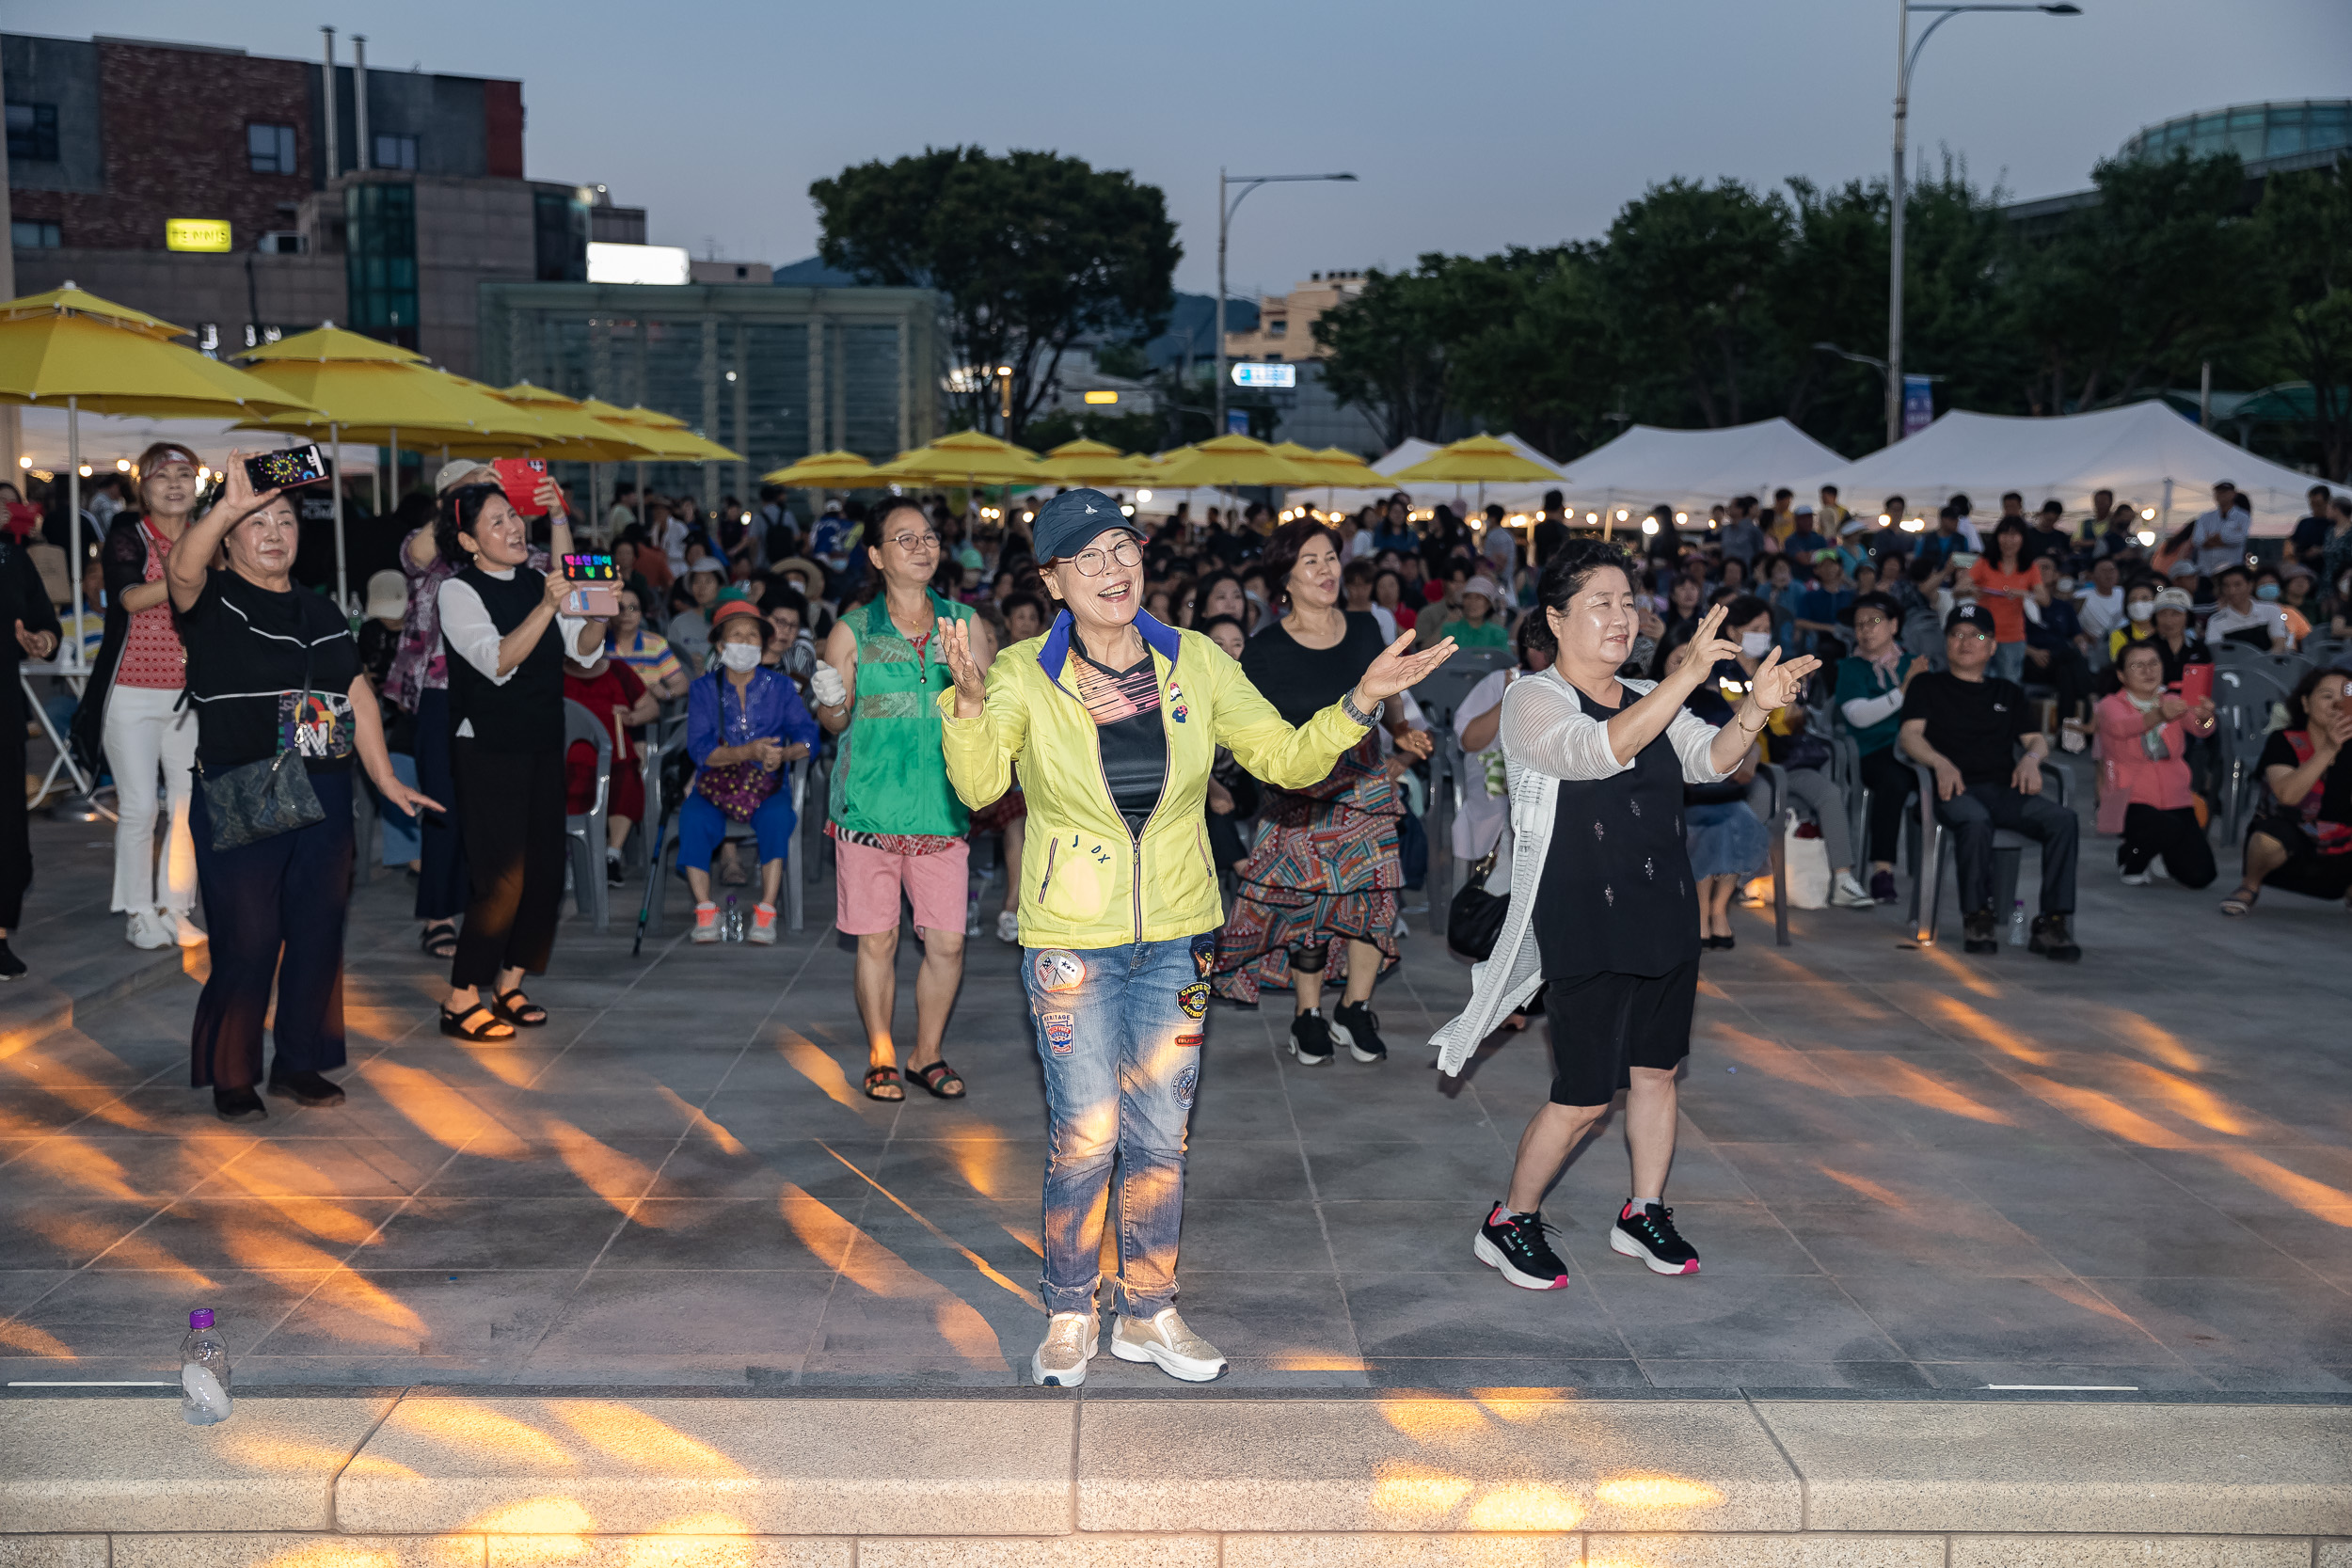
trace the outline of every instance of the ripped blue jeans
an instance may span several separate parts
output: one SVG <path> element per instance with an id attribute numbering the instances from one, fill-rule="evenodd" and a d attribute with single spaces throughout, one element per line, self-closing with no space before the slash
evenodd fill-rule
<path id="1" fill-rule="evenodd" d="M 1118 1165 L 1119 1306 L 1128 1315 L 1146 1319 L 1174 1303 L 1188 1119 L 1199 1080 L 1215 936 L 1203 935 L 1091 950 L 1024 949 L 1023 969 L 1049 1104 L 1048 1155 L 1043 1201 L 1041 1296 L 1049 1312 L 1089 1311 L 1094 1307 L 1114 1161 Z"/>

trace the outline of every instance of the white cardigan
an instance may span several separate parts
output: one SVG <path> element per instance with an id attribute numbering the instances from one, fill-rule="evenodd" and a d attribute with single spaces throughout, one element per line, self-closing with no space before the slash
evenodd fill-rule
<path id="1" fill-rule="evenodd" d="M 1510 902 L 1493 954 L 1472 969 L 1472 994 L 1465 1009 L 1431 1036 L 1442 1072 L 1457 1076 L 1480 1042 L 1530 999 L 1544 981 L 1532 916 L 1548 853 L 1561 780 L 1604 780 L 1631 768 L 1616 761 L 1607 742 L 1606 722 L 1584 712 L 1576 691 L 1555 670 L 1512 683 L 1503 697 L 1502 730 L 1509 784 L 1509 821 L 1495 874 L 1509 866 Z M 1665 730 L 1689 783 L 1715 783 L 1729 775 L 1713 768 L 1709 755 L 1718 729 L 1683 707 Z M 1619 684 L 1637 697 L 1654 689 L 1652 682 L 1622 678 Z"/>

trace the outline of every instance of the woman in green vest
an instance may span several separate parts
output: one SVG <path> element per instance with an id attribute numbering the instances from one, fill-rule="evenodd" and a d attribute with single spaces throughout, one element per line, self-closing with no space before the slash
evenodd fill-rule
<path id="1" fill-rule="evenodd" d="M 916 1037 L 905 1076 L 939 1099 L 962 1099 L 965 1084 L 940 1056 L 943 1031 L 961 980 L 967 897 L 968 813 L 948 784 L 942 752 L 942 720 L 931 699 L 953 684 L 936 640 L 940 624 L 973 621 L 973 610 L 930 590 L 942 546 L 927 514 L 912 498 L 886 500 L 867 527 L 865 549 L 883 591 L 837 620 L 810 684 L 818 721 L 839 739 L 832 774 L 827 831 L 835 843 L 838 930 L 858 940 L 854 991 L 870 1049 L 864 1092 L 878 1101 L 904 1100 L 893 1035 L 900 893 L 910 900 L 925 954 L 916 980 Z M 985 622 L 971 633 L 975 643 L 994 652 Z"/>

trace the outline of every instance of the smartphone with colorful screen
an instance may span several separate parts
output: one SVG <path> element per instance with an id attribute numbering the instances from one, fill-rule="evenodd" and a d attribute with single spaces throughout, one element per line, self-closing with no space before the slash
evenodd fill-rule
<path id="1" fill-rule="evenodd" d="M 609 553 L 567 553 L 563 559 L 564 575 L 575 587 L 565 602 L 565 613 L 597 619 L 611 619 L 617 611 L 619 576 L 613 557 Z"/>
<path id="2" fill-rule="evenodd" d="M 541 515 L 545 511 L 537 499 L 538 489 L 547 477 L 548 469 L 545 460 L 500 458 L 493 461 L 491 467 L 506 498 L 516 512 L 526 517 Z"/>
<path id="3" fill-rule="evenodd" d="M 328 467 L 324 453 L 315 443 L 248 456 L 244 461 L 249 483 L 256 494 L 271 490 L 285 490 L 324 481 L 328 475 Z"/>

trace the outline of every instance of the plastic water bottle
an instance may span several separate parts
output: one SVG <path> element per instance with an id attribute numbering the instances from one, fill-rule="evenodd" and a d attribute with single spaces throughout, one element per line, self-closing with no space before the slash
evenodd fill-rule
<path id="1" fill-rule="evenodd" d="M 232 1407 L 230 1387 L 232 1374 L 225 1340 L 215 1325 L 215 1313 L 210 1309 L 196 1309 L 189 1314 L 190 1330 L 183 1344 L 181 1375 L 183 1418 L 192 1425 L 214 1425 L 229 1419 Z"/>
<path id="2" fill-rule="evenodd" d="M 722 925 L 722 936 L 723 941 L 730 942 L 741 942 L 745 938 L 743 919 L 737 895 L 729 893 Z"/>
<path id="3" fill-rule="evenodd" d="M 2028 925 L 2025 905 L 2021 897 L 2013 901 L 2012 916 L 2009 926 L 2008 942 L 2010 945 L 2022 946 L 2026 944 Z"/>

